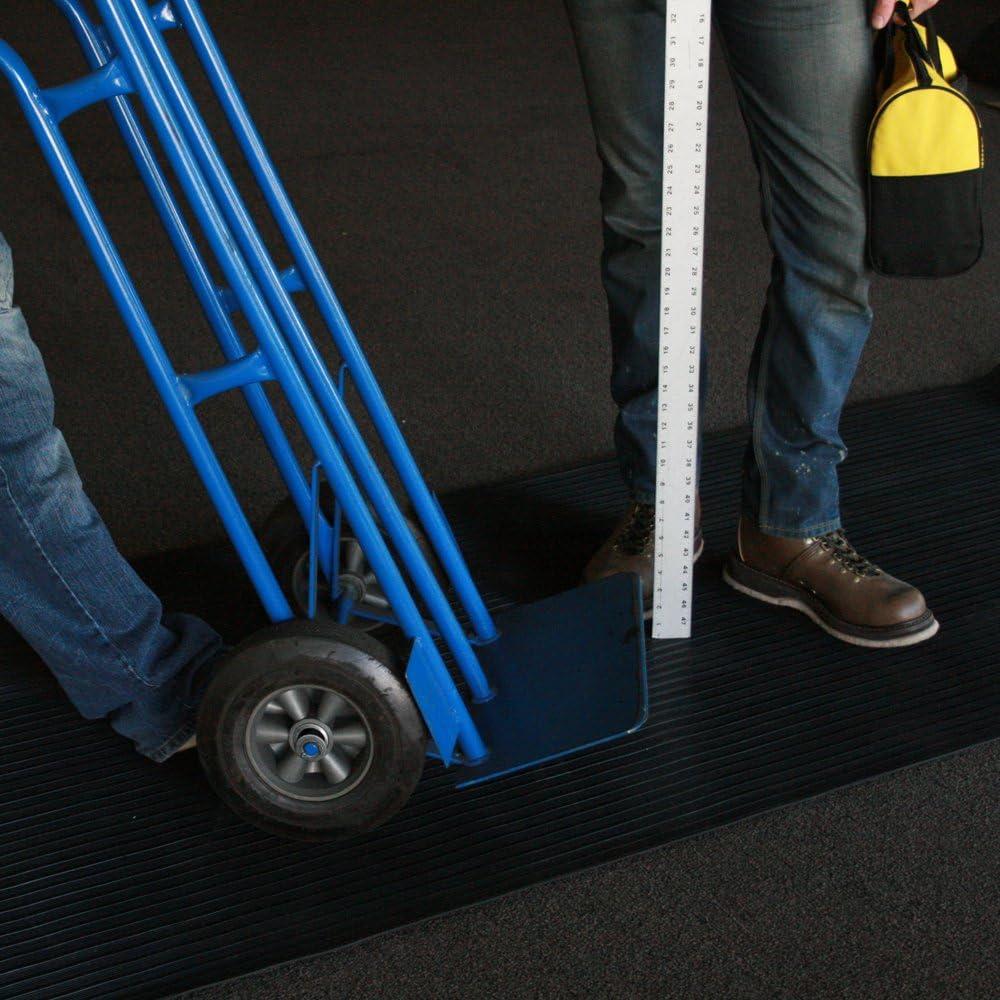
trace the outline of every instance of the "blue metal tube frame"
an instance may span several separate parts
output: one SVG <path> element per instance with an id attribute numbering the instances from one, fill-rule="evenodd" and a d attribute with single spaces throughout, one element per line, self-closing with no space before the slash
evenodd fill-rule
<path id="1" fill-rule="evenodd" d="M 155 208 L 224 354 L 229 362 L 239 362 L 247 352 L 198 252 L 189 228 L 176 204 L 168 182 L 126 97 L 117 97 L 108 102 L 114 119 L 141 176 Z M 243 387 L 243 394 L 293 500 L 303 516 L 309 508 L 309 491 L 297 459 L 263 389 L 256 383 Z M 112 55 L 102 37 L 102 32 L 90 19 L 83 6 L 83 0 L 54 0 L 57 7 L 67 19 L 90 67 L 97 72 L 107 65 Z M 156 15 L 162 30 L 173 23 L 168 2 L 157 5 Z M 330 527 L 321 519 L 319 525 L 321 553 L 329 550 Z"/>
<path id="2" fill-rule="evenodd" d="M 238 250 L 237 234 L 231 232 L 149 61 L 146 48 L 152 40 L 162 45 L 159 31 L 144 6 L 115 0 L 96 0 L 106 31 L 144 106 L 192 208 L 271 369 L 287 397 L 404 630 L 415 641 L 434 678 L 435 694 L 443 699 L 454 722 L 464 759 L 471 762 L 485 758 L 487 749 L 440 656 L 402 576 L 386 544 L 365 499 L 353 479 L 320 408 Z M 265 252 L 251 241 L 249 245 L 264 257 L 257 263 L 264 278 L 277 283 L 282 297 L 286 294 Z M 205 173 L 213 176 L 223 193 L 232 183 L 220 161 L 208 161 Z M 248 226 L 248 233 L 256 235 L 251 222 L 240 215 L 237 221 Z M 452 758 L 453 747 L 439 747 L 446 761 Z M 390 508 L 378 511 L 388 522 Z M 375 474 L 388 492 L 375 467 Z M 411 534 L 405 535 L 416 546 Z"/>
<path id="3" fill-rule="evenodd" d="M 232 287 L 232 297 L 248 317 L 260 340 L 260 349 L 216 370 L 191 377 L 176 375 L 60 131 L 59 114 L 46 106 L 45 95 L 22 60 L 6 43 L 0 42 L 0 70 L 8 77 L 47 160 L 137 346 L 247 570 L 272 620 L 288 619 L 292 614 L 194 412 L 195 400 L 232 387 L 254 390 L 272 375 L 280 381 L 337 494 L 337 517 L 342 509 L 354 527 L 391 602 L 401 608 L 404 629 L 415 640 L 409 675 L 422 693 L 421 704 L 433 714 L 445 735 L 436 748 L 446 763 L 453 759 L 456 742 L 464 761 L 472 764 L 488 755 L 482 739 L 448 673 L 424 623 L 320 412 L 263 302 L 188 149 L 184 147 L 176 123 L 168 117 L 157 118 L 156 92 L 147 93 L 153 118 L 198 217 Z M 76 84 L 59 88 L 55 102 L 64 113 L 100 101 L 119 102 L 137 87 L 119 72 L 96 72 Z M 165 183 L 153 186 L 163 197 L 164 222 L 180 221 L 173 234 L 182 245 L 191 239 Z M 102 47 L 108 35 L 104 29 L 87 34 L 88 23 L 71 0 L 57 0 L 74 24 L 82 44 L 96 36 Z M 160 3 L 153 18 L 158 28 L 169 26 L 169 4 Z M 192 270 L 208 275 L 192 243 Z M 157 168 L 140 129 L 141 148 L 132 152 L 149 153 L 149 166 Z M 149 68 L 140 61 L 138 78 L 148 85 Z M 127 32 L 120 36 L 126 50 L 135 42 Z M 163 180 L 157 169 L 148 175 Z M 94 49 L 95 60 L 105 55 Z"/>
<path id="4" fill-rule="evenodd" d="M 152 324 L 148 314 L 103 221 L 57 123 L 44 102 L 44 93 L 23 60 L 6 42 L 0 41 L 0 70 L 7 77 L 97 265 L 125 321 L 137 347 L 245 567 L 273 621 L 292 618 L 291 610 L 221 467 Z"/>
<path id="5" fill-rule="evenodd" d="M 293 255 L 297 267 L 335 341 L 419 517 L 470 619 L 479 641 L 488 642 L 496 638 L 496 628 L 469 571 L 448 524 L 428 488 L 344 312 L 283 185 L 197 0 L 171 0 L 191 41 L 273 215 Z"/>
<path id="6" fill-rule="evenodd" d="M 182 135 L 227 224 L 283 335 L 315 398 L 334 431 L 379 518 L 448 645 L 476 700 L 485 701 L 494 696 L 473 648 L 366 445 L 292 301 L 173 60 L 145 0 L 98 0 L 98 6 L 121 60 L 134 79 L 141 100 L 159 104 L 151 118 L 156 126 L 169 121 L 172 128 L 160 137 L 169 157 Z M 387 593 L 395 613 L 401 613 L 397 602 Z M 358 535 L 370 560 L 373 552 Z M 372 564 L 384 587 L 382 573 Z M 179 125 L 180 135 L 168 134 Z M 349 516 L 356 532 L 359 525 Z M 270 355 L 266 342 L 262 341 L 265 352 Z"/>

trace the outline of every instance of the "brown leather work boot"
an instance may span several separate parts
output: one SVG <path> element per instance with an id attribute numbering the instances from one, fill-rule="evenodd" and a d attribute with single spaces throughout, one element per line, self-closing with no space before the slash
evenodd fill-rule
<path id="1" fill-rule="evenodd" d="M 621 573 L 634 573 L 640 577 L 645 611 L 647 618 L 651 614 L 653 590 L 653 569 L 655 538 L 655 510 L 653 505 L 633 502 L 606 541 L 590 561 L 584 571 L 584 582 L 591 582 Z M 696 497 L 695 526 L 693 561 L 697 561 L 705 548 L 701 530 L 701 512 L 700 497 Z"/>
<path id="2" fill-rule="evenodd" d="M 791 607 L 804 613 L 828 633 L 845 642 L 867 647 L 899 647 L 920 643 L 937 633 L 939 626 L 918 589 L 883 572 L 855 550 L 841 530 L 813 538 L 795 539 L 765 535 L 747 517 L 740 517 L 736 550 L 730 555 L 724 570 L 724 580 L 738 591 L 768 603 Z"/>

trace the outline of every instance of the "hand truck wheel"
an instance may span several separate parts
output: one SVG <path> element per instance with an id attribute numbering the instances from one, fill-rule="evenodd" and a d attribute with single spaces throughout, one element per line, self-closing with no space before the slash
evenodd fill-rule
<path id="1" fill-rule="evenodd" d="M 318 840 L 344 833 L 368 831 L 386 822 L 404 806 L 419 781 L 425 761 L 426 737 L 423 721 L 389 650 L 367 635 L 327 622 L 292 621 L 261 630 L 234 649 L 209 682 L 199 713 L 198 748 L 203 768 L 216 794 L 238 815 L 268 832 L 303 840 Z"/>
<path id="2" fill-rule="evenodd" d="M 262 544 L 279 581 L 292 604 L 293 610 L 304 618 L 308 616 L 309 570 L 309 537 L 300 515 L 290 497 L 273 509 L 261 531 Z M 354 598 L 356 608 L 370 611 L 377 615 L 390 615 L 392 610 L 359 542 L 348 525 L 342 523 L 339 558 L 340 583 Z M 419 525 L 407 517 L 406 523 L 417 541 L 424 556 L 439 579 L 444 579 L 436 554 Z M 330 618 L 329 585 L 320 572 L 318 579 L 317 619 Z M 385 627 L 384 621 L 352 613 L 347 622 L 352 628 L 369 632 Z M 324 489 L 323 510 L 329 510 L 330 492 Z"/>

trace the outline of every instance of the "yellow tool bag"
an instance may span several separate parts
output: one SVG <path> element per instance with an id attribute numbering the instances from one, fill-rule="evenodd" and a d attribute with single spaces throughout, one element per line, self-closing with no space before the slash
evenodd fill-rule
<path id="1" fill-rule="evenodd" d="M 938 36 L 929 15 L 925 16 L 926 25 L 914 23 L 902 1 L 895 6 L 903 25 L 891 22 L 879 35 L 875 54 L 879 70 L 877 107 L 868 135 L 868 246 L 871 265 L 879 273 L 896 276 L 939 277 L 964 272 L 980 258 L 983 245 L 981 190 L 984 163 L 981 127 L 975 108 L 966 95 L 951 48 Z"/>

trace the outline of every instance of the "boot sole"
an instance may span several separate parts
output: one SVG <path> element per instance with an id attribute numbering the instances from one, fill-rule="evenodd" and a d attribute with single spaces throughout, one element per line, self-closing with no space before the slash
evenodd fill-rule
<path id="1" fill-rule="evenodd" d="M 643 616 L 644 620 L 651 620 L 653 616 L 652 601 L 652 595 L 644 595 L 644 611 Z M 704 538 L 702 537 L 699 544 L 692 557 L 692 565 L 698 562 L 704 551 L 705 547 Z"/>
<path id="2" fill-rule="evenodd" d="M 867 648 L 896 648 L 914 645 L 929 639 L 939 631 L 939 624 L 930 611 L 913 621 L 883 629 L 853 625 L 833 615 L 820 600 L 783 581 L 751 568 L 736 556 L 731 555 L 723 570 L 723 580 L 736 591 L 771 605 L 791 608 L 804 614 L 827 633 L 843 642 Z"/>

